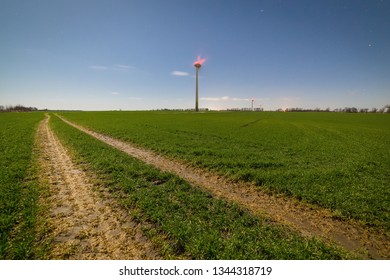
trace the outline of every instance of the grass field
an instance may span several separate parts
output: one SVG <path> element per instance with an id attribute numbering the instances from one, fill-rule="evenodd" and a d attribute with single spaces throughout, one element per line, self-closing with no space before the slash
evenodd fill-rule
<path id="1" fill-rule="evenodd" d="M 230 113 L 212 112 L 195 114 L 190 112 L 63 112 L 63 117 L 89 128 L 181 160 L 194 166 L 221 174 L 235 181 L 251 182 L 270 193 L 281 193 L 332 210 L 333 215 L 342 220 L 351 219 L 383 231 L 389 236 L 390 158 L 390 115 L 378 114 L 239 112 Z M 53 114 L 48 124 L 67 149 L 78 166 L 83 167 L 93 181 L 103 189 L 108 189 L 112 198 L 126 209 L 132 219 L 142 227 L 144 232 L 165 259 L 343 259 L 358 257 L 352 254 L 313 238 L 307 238 L 290 228 L 249 210 L 240 204 L 219 198 L 204 189 L 192 185 L 175 175 L 161 171 L 114 148 L 65 123 Z M 8 113 L 0 114 L 0 237 L 0 259 L 33 259 L 46 258 L 51 242 L 50 230 L 41 217 L 50 214 L 50 203 L 41 197 L 50 195 L 50 191 L 38 177 L 48 172 L 40 160 L 48 155 L 43 147 L 34 142 L 38 124 L 44 117 L 43 113 Z M 53 188 L 59 188 L 62 182 L 57 182 Z M 65 167 L 56 171 L 61 174 Z"/>
<path id="2" fill-rule="evenodd" d="M 35 250 L 37 213 L 39 210 L 38 198 L 39 200 L 40 187 L 36 175 L 36 166 L 33 162 L 33 149 L 35 132 L 39 121 L 43 119 L 43 113 L 4 113 L 0 115 L 0 190 L 0 259 L 15 259 L 37 258 L 37 253 Z"/>
<path id="3" fill-rule="evenodd" d="M 258 186 L 271 192 L 283 193 L 313 204 L 317 204 L 332 210 L 335 216 L 346 219 L 353 218 L 365 224 L 390 231 L 390 187 L 390 115 L 378 114 L 308 113 L 287 113 L 265 112 L 225 113 L 155 112 L 71 112 L 61 114 L 70 120 L 92 129 L 188 162 L 199 167 L 209 169 L 236 180 L 253 182 Z"/>
<path id="4" fill-rule="evenodd" d="M 348 255 L 313 238 L 304 238 L 297 233 L 286 227 L 278 225 L 267 219 L 253 216 L 247 211 L 232 203 L 214 197 L 193 186 L 174 175 L 162 172 L 129 156 L 70 126 L 57 118 L 52 118 L 51 124 L 54 131 L 77 159 L 92 172 L 98 176 L 100 182 L 114 193 L 124 192 L 125 196 L 120 200 L 123 206 L 127 208 L 134 218 L 143 224 L 152 224 L 145 228 L 147 235 L 159 246 L 164 258 L 215 259 L 333 259 L 348 258 Z"/>

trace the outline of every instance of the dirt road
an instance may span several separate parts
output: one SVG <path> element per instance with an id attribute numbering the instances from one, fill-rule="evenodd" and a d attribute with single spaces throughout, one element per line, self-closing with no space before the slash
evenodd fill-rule
<path id="1" fill-rule="evenodd" d="M 49 184 L 51 196 L 47 199 L 52 212 L 48 215 L 48 221 L 52 228 L 51 236 L 53 247 L 49 259 L 158 259 L 159 255 L 154 250 L 148 239 L 144 237 L 140 228 L 129 217 L 124 210 L 119 208 L 104 190 L 93 185 L 85 172 L 72 162 L 68 152 L 49 128 L 49 115 L 45 120 L 40 124 L 37 134 L 40 150 L 40 161 L 42 169 L 42 180 Z"/>
<path id="2" fill-rule="evenodd" d="M 92 131 L 61 118 L 64 121 L 70 125 L 126 153 L 158 168 L 163 171 L 167 171 L 176 174 L 189 182 L 210 192 L 214 195 L 237 203 L 247 208 L 255 215 L 266 215 L 278 222 L 293 227 L 304 235 L 309 236 L 316 236 L 321 238 L 328 242 L 335 243 L 343 247 L 348 250 L 355 252 L 364 258 L 385 259 L 390 259 L 390 240 L 381 232 L 361 225 L 357 222 L 351 221 L 342 221 L 334 218 L 330 211 L 316 206 L 311 207 L 289 197 L 269 195 L 253 185 L 245 183 L 234 183 L 220 176 L 191 167 L 179 161 L 170 159 L 141 148 L 135 146 L 129 143 L 104 135 Z"/>

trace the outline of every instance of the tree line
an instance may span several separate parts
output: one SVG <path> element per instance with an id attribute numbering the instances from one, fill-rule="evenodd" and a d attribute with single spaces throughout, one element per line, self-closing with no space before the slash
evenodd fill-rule
<path id="1" fill-rule="evenodd" d="M 377 108 L 370 108 L 372 109 L 366 108 L 347 107 L 341 108 L 337 108 L 333 110 L 329 108 L 324 109 L 318 108 L 314 109 L 294 108 L 288 108 L 284 110 L 283 109 L 279 109 L 276 111 L 295 112 L 334 112 L 355 113 L 390 113 L 390 104 L 379 109 Z"/>
<path id="2" fill-rule="evenodd" d="M 378 109 L 379 108 L 370 108 L 372 109 L 364 108 L 349 107 L 341 108 L 337 108 L 333 110 L 329 108 L 323 109 L 319 108 L 311 109 L 307 109 L 296 107 L 297 108 L 278 109 L 275 111 L 294 112 L 334 112 L 357 113 L 390 113 L 390 103 L 382 108 Z M 10 106 L 12 105 L 6 106 L 0 105 L 0 112 L 25 112 L 38 111 L 37 107 L 26 107 L 22 105 Z M 263 111 L 263 108 L 230 108 L 232 109 L 227 109 L 227 111 Z M 173 110 L 171 109 L 158 109 L 164 111 Z M 202 111 L 208 111 L 208 108 L 203 108 Z M 184 109 L 174 109 L 175 111 L 179 110 L 184 111 Z M 192 109 L 186 109 L 189 110 L 194 110 Z"/>
<path id="3" fill-rule="evenodd" d="M 37 111 L 39 110 L 35 107 L 26 107 L 22 105 L 10 106 L 12 105 L 6 106 L 0 105 L 0 112 L 26 112 Z"/>

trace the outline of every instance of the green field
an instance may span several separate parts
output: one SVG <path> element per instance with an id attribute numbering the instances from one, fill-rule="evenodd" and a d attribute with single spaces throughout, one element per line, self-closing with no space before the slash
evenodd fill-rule
<path id="1" fill-rule="evenodd" d="M 390 185 L 390 115 L 382 114 L 310 113 L 242 112 L 221 113 L 213 112 L 196 114 L 189 112 L 68 112 L 61 115 L 72 121 L 92 129 L 153 150 L 171 157 L 176 157 L 201 168 L 209 169 L 236 180 L 254 182 L 258 187 L 274 193 L 283 193 L 309 203 L 316 204 L 332 210 L 335 216 L 345 219 L 352 218 L 368 225 L 384 229 L 388 232 L 390 228 Z"/>
<path id="2" fill-rule="evenodd" d="M 33 153 L 34 137 L 38 123 L 43 119 L 43 113 L 2 113 L 0 116 L 0 177 L 0 259 L 11 258 L 21 259 L 30 258 L 37 258 L 38 253 L 35 249 L 36 236 L 37 232 L 37 214 L 39 210 L 39 206 L 38 201 L 40 192 L 40 188 L 36 175 L 36 167 L 33 161 Z"/>
<path id="3" fill-rule="evenodd" d="M 336 217 L 347 220 L 352 219 L 389 234 L 390 224 L 389 214 L 390 150 L 390 114 L 378 114 L 237 112 L 228 113 L 220 112 L 196 113 L 186 112 L 62 112 L 65 118 L 92 129 L 155 151 L 203 169 L 211 170 L 233 180 L 251 182 L 270 193 L 280 193 L 300 199 L 304 202 L 331 209 Z M 139 223 L 147 236 L 165 259 L 338 259 L 357 258 L 351 254 L 316 239 L 305 237 L 286 226 L 280 225 L 270 219 L 254 215 L 241 206 L 223 199 L 219 199 L 172 174 L 163 172 L 105 144 L 65 123 L 53 114 L 49 124 L 78 165 L 85 169 L 97 185 L 109 190 L 112 197 L 127 210 L 133 220 Z M 0 113 L 0 149 L 0 259 L 35 259 L 46 258 L 50 245 L 49 232 L 40 218 L 48 205 L 40 198 L 50 193 L 38 178 L 41 171 L 37 159 L 41 152 L 34 143 L 34 138 L 39 121 L 44 118 L 44 113 Z"/>
<path id="4" fill-rule="evenodd" d="M 51 121 L 51 125 L 54 131 L 77 160 L 90 172 L 96 176 L 99 182 L 113 194 L 125 193 L 119 201 L 131 213 L 132 218 L 144 225 L 144 230 L 148 237 L 154 242 L 165 259 L 342 259 L 352 257 L 346 253 L 313 238 L 306 238 L 284 226 L 277 225 L 271 220 L 251 215 L 248 211 L 233 203 L 218 199 L 174 175 L 160 171 L 68 125 L 58 118 L 53 117 Z"/>

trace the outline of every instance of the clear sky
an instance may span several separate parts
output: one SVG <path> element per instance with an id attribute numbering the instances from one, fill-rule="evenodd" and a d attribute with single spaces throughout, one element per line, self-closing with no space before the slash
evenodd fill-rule
<path id="1" fill-rule="evenodd" d="M 175 0 L 89 0 L 0 0 L 0 105 L 18 105 L 55 109 L 109 110 L 136 110 L 166 108 L 193 108 L 195 103 L 195 70 L 193 63 L 199 55 L 206 60 L 199 72 L 199 106 L 217 109 L 251 106 L 250 98 L 255 98 L 255 106 L 261 106 L 267 110 L 290 107 L 317 108 L 341 108 L 345 107 L 380 108 L 390 103 L 390 0 L 235 0 Z"/>

